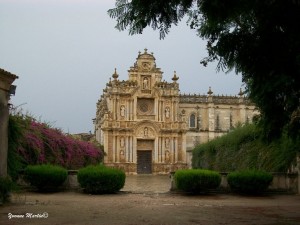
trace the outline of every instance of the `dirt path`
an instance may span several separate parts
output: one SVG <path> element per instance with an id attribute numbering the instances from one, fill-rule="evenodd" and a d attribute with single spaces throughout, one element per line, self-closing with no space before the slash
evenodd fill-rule
<path id="1" fill-rule="evenodd" d="M 124 225 L 138 225 L 142 224 L 163 225 L 182 225 L 186 224 L 209 225 L 224 224 L 233 225 L 242 224 L 249 225 L 253 224 L 288 225 L 300 224 L 300 195 L 282 195 L 258 197 L 246 197 L 234 195 L 222 195 L 218 194 L 205 196 L 191 196 L 179 194 L 165 193 L 150 193 L 144 194 L 123 192 L 113 195 L 89 195 L 79 192 L 73 191 L 71 192 L 63 192 L 52 194 L 43 194 L 28 192 L 12 196 L 12 203 L 5 206 L 0 206 L 0 224 L 8 225 L 13 224 L 17 225 L 20 224 L 25 225 L 29 224 L 38 225 L 42 224 L 61 225 L 72 225 L 76 224 L 83 225 Z M 26 218 L 14 218 L 23 216 Z M 37 216 L 42 218 L 32 218 Z"/>

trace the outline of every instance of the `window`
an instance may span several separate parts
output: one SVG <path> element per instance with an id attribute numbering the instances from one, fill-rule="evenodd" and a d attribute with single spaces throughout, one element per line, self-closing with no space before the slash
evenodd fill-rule
<path id="1" fill-rule="evenodd" d="M 195 128 L 196 126 L 196 119 L 195 114 L 191 114 L 190 117 L 190 126 L 191 128 Z"/>
<path id="2" fill-rule="evenodd" d="M 219 114 L 217 114 L 216 121 L 215 131 L 216 130 L 220 130 L 220 121 Z"/>

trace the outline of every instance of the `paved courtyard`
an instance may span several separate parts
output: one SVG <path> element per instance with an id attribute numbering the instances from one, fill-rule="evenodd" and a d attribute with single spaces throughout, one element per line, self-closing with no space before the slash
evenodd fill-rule
<path id="1" fill-rule="evenodd" d="M 136 193 L 164 193 L 169 192 L 169 191 L 171 187 L 171 180 L 169 175 L 150 175 L 146 174 L 144 175 L 135 175 L 127 176 L 126 178 L 126 182 L 124 187 L 121 191 Z"/>
<path id="2" fill-rule="evenodd" d="M 109 195 L 91 195 L 85 194 L 78 190 L 67 191 L 57 193 L 43 194 L 31 192 L 23 192 L 12 195 L 12 202 L 4 206 L 0 206 L 0 224 L 11 225 L 41 225 L 45 224 L 58 225 L 124 225 L 139 225 L 141 224 L 152 225 L 237 225 L 241 224 L 248 225 L 298 225 L 300 220 L 300 195 L 270 195 L 255 197 L 243 196 L 228 194 L 219 194 L 201 195 L 195 196 L 169 192 L 170 184 L 170 180 L 168 176 L 162 176 L 140 175 L 138 176 L 128 176 L 125 186 L 120 193 Z"/>

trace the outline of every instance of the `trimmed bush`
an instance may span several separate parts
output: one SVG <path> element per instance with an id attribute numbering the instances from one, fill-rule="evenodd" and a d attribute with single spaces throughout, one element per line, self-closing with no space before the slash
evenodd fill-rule
<path id="1" fill-rule="evenodd" d="M 64 182 L 67 178 L 67 170 L 59 166 L 52 165 L 48 164 L 43 164 L 45 165 L 35 165 L 27 166 L 24 172 L 25 177 L 24 177 L 26 181 L 28 181 L 31 185 L 35 187 L 40 191 L 56 191 Z"/>
<path id="2" fill-rule="evenodd" d="M 238 171 L 230 173 L 227 177 L 227 180 L 230 187 L 232 191 L 239 193 L 250 194 L 260 194 L 264 192 L 268 187 L 272 181 L 273 177 L 270 173 L 262 171 L 254 170 L 247 170 L 245 171 Z"/>
<path id="3" fill-rule="evenodd" d="M 78 172 L 77 178 L 79 183 L 84 190 L 85 192 L 93 194 L 115 193 L 124 187 L 126 175 L 125 175 L 124 171 L 118 169 L 110 168 L 106 167 L 102 165 L 95 166 L 91 165 L 81 169 Z"/>
<path id="4" fill-rule="evenodd" d="M 8 201 L 9 199 L 9 194 L 11 191 L 13 187 L 13 183 L 11 179 L 8 177 L 0 177 L 0 205 Z"/>
<path id="5" fill-rule="evenodd" d="M 183 190 L 183 191 L 195 193 L 204 192 L 208 191 L 209 189 L 213 189 L 217 188 L 220 184 L 221 180 L 221 175 L 217 172 L 209 170 L 197 169 L 194 169 L 190 170 L 177 170 L 174 176 L 176 186 L 179 190 Z"/>

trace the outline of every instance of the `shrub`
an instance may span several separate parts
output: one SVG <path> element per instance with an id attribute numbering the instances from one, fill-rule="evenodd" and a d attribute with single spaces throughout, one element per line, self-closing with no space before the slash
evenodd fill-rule
<path id="1" fill-rule="evenodd" d="M 37 165 L 27 166 L 24 172 L 25 176 L 25 180 L 29 182 L 32 186 L 34 186 L 40 191 L 54 191 L 58 189 L 63 183 L 66 180 L 67 176 L 67 170 L 59 166 L 58 166 L 47 164 L 43 165 Z"/>
<path id="2" fill-rule="evenodd" d="M 296 152 L 297 154 L 299 144 L 290 138 L 286 130 L 282 134 L 280 138 L 272 140 L 270 143 L 261 138 L 262 133 L 259 126 L 255 124 L 247 124 L 241 127 L 238 127 L 231 131 L 229 133 L 205 143 L 196 146 L 193 151 L 192 164 L 193 168 L 204 169 L 208 169 L 218 171 L 223 171 L 254 170 L 260 170 L 282 172 L 287 172 L 291 166 L 291 164 L 296 164 Z"/>
<path id="3" fill-rule="evenodd" d="M 13 183 L 11 179 L 8 177 L 0 177 L 0 204 L 4 203 L 5 202 L 9 199 L 9 194 L 13 187 Z"/>
<path id="4" fill-rule="evenodd" d="M 194 169 L 190 170 L 177 170 L 174 176 L 176 187 L 180 190 L 181 190 L 194 193 L 205 192 L 211 189 L 217 188 L 220 184 L 221 180 L 221 175 L 217 172 L 209 170 L 198 169 Z"/>
<path id="5" fill-rule="evenodd" d="M 230 173 L 227 177 L 227 180 L 230 187 L 234 192 L 249 194 L 259 194 L 264 192 L 268 187 L 272 181 L 273 180 L 273 176 L 269 173 L 263 171 L 253 170 L 247 170 L 245 171 L 238 171 Z"/>
<path id="6" fill-rule="evenodd" d="M 118 191 L 122 188 L 124 187 L 126 175 L 125 175 L 124 171 L 118 169 L 110 168 L 100 165 L 95 166 L 91 165 L 91 166 L 86 167 L 79 170 L 78 173 L 77 178 L 79 183 L 84 190 L 85 192 L 94 194 L 113 193 L 117 192 Z"/>

